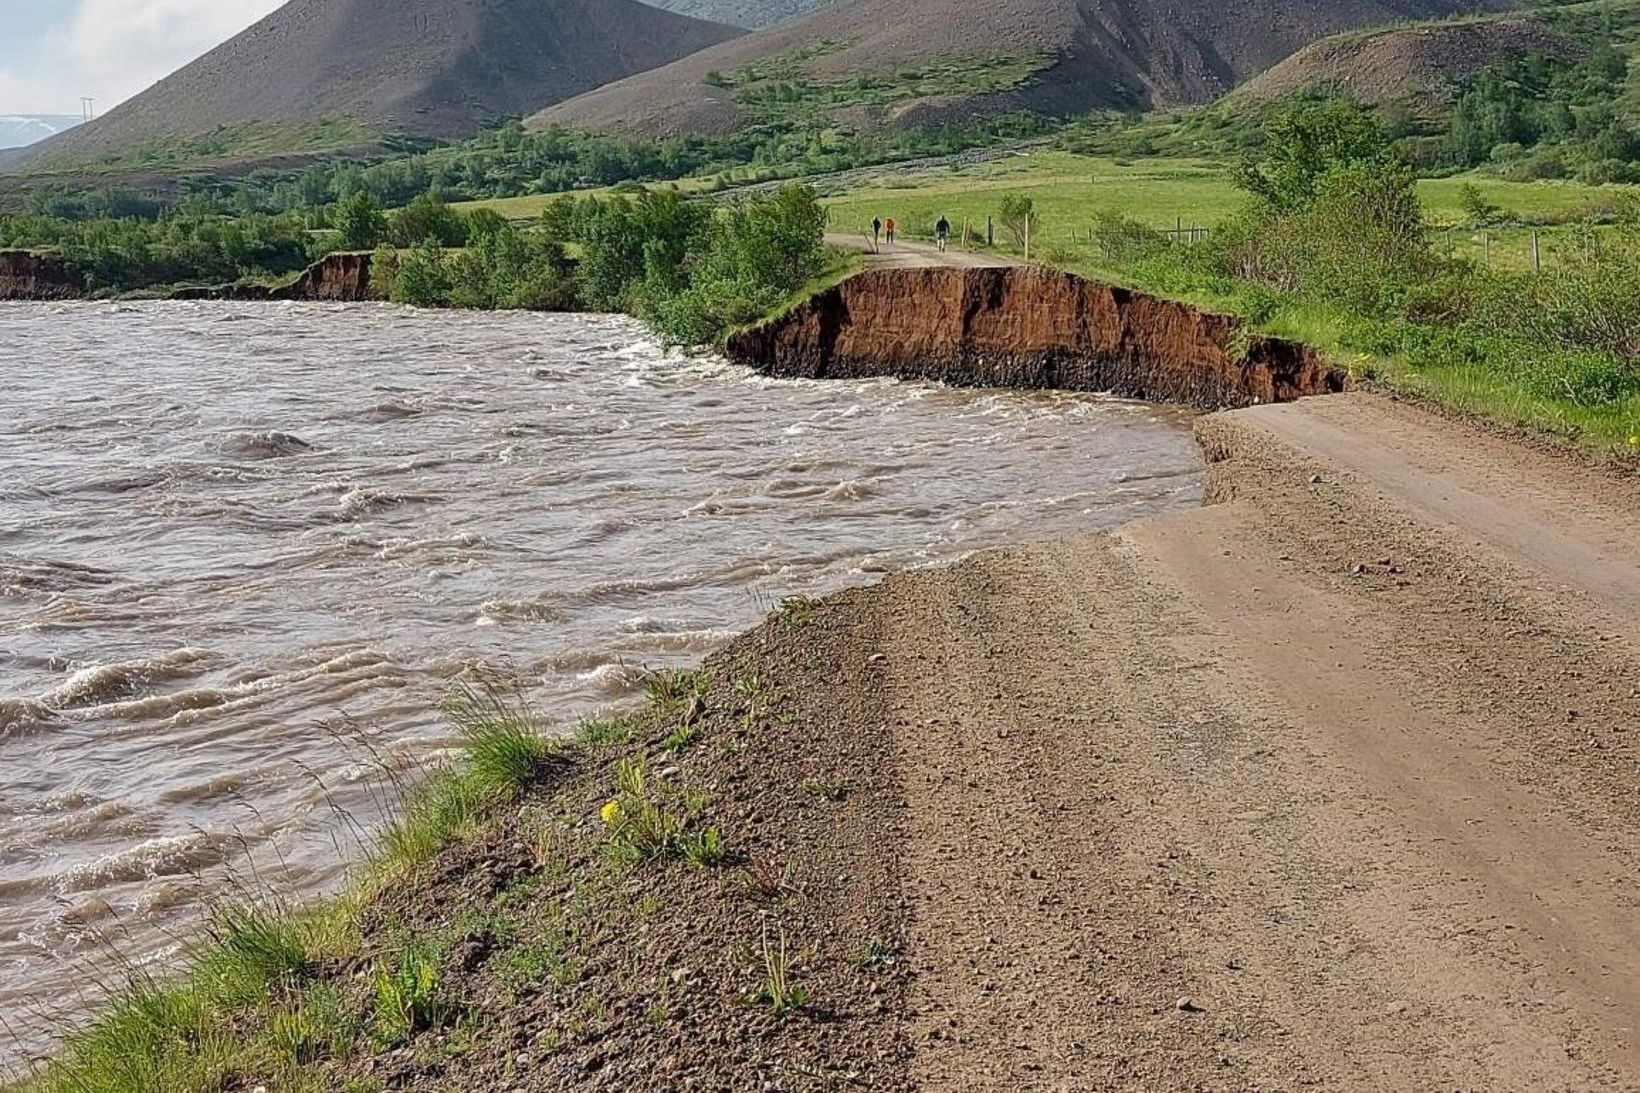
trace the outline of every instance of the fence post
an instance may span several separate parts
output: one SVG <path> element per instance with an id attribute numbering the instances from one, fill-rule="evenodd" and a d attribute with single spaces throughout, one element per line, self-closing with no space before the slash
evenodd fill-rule
<path id="1" fill-rule="evenodd" d="M 993 217 L 988 214 L 987 219 L 986 244 L 988 248 L 994 246 L 994 234 Z"/>
<path id="2" fill-rule="evenodd" d="M 1531 250 L 1533 270 L 1536 273 L 1541 272 L 1541 259 L 1539 233 L 1537 229 L 1533 229 L 1531 236 Z"/>
<path id="3" fill-rule="evenodd" d="M 1031 216 L 1027 213 L 1024 223 L 1024 260 L 1028 265 L 1030 261 L 1031 233 Z"/>

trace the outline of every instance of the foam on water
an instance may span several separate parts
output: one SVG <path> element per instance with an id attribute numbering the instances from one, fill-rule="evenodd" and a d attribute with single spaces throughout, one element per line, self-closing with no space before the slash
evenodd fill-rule
<path id="1" fill-rule="evenodd" d="M 8 398 L 0 423 L 0 968 L 0 1008 L 15 1029 L 84 974 L 114 923 L 130 961 L 168 960 L 224 872 L 250 873 L 294 896 L 338 884 L 354 833 L 379 821 L 389 772 L 407 779 L 454 743 L 436 710 L 454 681 L 479 666 L 518 681 L 562 723 L 633 697 L 651 667 L 695 662 L 789 595 L 816 595 L 1000 543 L 1097 529 L 1200 497 L 1199 463 L 1182 415 L 1129 403 L 1071 396 L 953 391 L 891 380 L 786 383 L 716 360 L 660 350 L 634 322 L 606 317 L 436 313 L 348 304 L 0 304 L 0 379 Z"/>

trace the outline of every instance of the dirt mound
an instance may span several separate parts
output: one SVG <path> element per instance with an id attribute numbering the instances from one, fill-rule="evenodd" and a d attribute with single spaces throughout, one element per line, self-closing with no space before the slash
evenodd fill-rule
<path id="1" fill-rule="evenodd" d="M 788 117 L 804 110 L 862 127 L 904 126 L 1020 109 L 1055 116 L 1110 106 L 1181 105 L 1211 100 L 1310 42 L 1349 28 L 1508 6 L 1503 0 L 1254 0 L 1232 7 L 1199 2 L 1183 5 L 1157 0 L 1023 0 L 1006 6 L 957 0 L 848 0 L 806 19 L 717 46 L 660 69 L 604 87 L 537 115 L 535 123 L 629 130 L 651 135 L 735 130 L 767 120 L 776 108 Z"/>
<path id="2" fill-rule="evenodd" d="M 101 160 L 153 150 L 172 162 L 248 150 L 272 152 L 314 141 L 345 142 L 388 133 L 450 138 L 469 134 L 488 120 L 529 112 L 621 77 L 660 65 L 738 34 L 736 29 L 694 20 L 627 0 L 293 0 L 273 14 L 93 123 L 38 144 L 26 162 L 41 165 Z"/>
<path id="3" fill-rule="evenodd" d="M 1521 19 L 1498 19 L 1419 26 L 1339 35 L 1308 46 L 1245 85 L 1235 94 L 1257 101 L 1272 101 L 1306 89 L 1323 87 L 1344 91 L 1370 104 L 1406 100 L 1427 108 L 1437 108 L 1450 102 L 1455 88 L 1465 79 L 1500 57 L 1536 52 L 1560 59 L 1576 59 L 1583 48 L 1537 23 Z"/>
<path id="4" fill-rule="evenodd" d="M 1211 409 L 1283 401 L 1342 389 L 1345 377 L 1312 350 L 1296 343 L 1244 333 L 1233 318 L 1052 270 L 1024 268 L 874 270 L 855 276 L 780 318 L 731 338 L 728 351 L 732 360 L 776 375 L 827 378 L 885 375 L 974 386 L 1084 390 L 1187 403 Z"/>

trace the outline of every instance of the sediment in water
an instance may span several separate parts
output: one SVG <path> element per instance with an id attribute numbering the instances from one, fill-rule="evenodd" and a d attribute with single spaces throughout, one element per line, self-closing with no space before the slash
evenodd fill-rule
<path id="1" fill-rule="evenodd" d="M 888 376 L 969 386 L 1096 391 L 1220 410 L 1343 390 L 1346 376 L 1316 351 L 1299 343 L 1249 332 L 1236 318 L 1043 267 L 1000 268 L 877 270 L 860 273 L 777 318 L 733 336 L 726 347 L 732 360 L 775 376 L 813 378 Z"/>

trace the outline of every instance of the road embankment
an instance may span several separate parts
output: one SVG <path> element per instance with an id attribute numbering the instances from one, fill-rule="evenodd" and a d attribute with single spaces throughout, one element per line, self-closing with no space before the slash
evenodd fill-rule
<path id="1" fill-rule="evenodd" d="M 1248 331 L 1236 318 L 1043 267 L 1008 266 L 873 268 L 848 279 L 781 316 L 731 337 L 726 350 L 732 359 L 775 376 L 813 378 L 885 376 L 978 386 L 1095 391 L 1215 409 L 1278 402 L 1342 390 L 1346 375 L 1305 345 Z"/>
<path id="2" fill-rule="evenodd" d="M 1210 503 L 1098 535 L 985 552 L 947 569 L 909 572 L 817 602 L 793 601 L 689 675 L 657 678 L 644 715 L 592 724 L 497 813 L 459 797 L 449 839 L 362 896 L 342 949 L 305 957 L 263 1010 L 230 1011 L 211 1035 L 254 1038 L 212 1088 L 304 1081 L 327 1088 L 1055 1090 L 1071 1089 L 1632 1090 L 1640 1086 L 1640 603 L 1640 486 L 1376 395 L 1347 394 L 1202 417 Z M 295 1014 L 309 1018 L 319 997 L 335 1023 L 276 1068 Z M 427 994 L 398 1004 L 405 982 Z"/>

